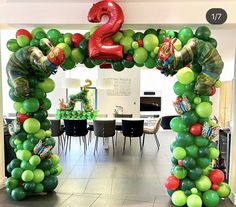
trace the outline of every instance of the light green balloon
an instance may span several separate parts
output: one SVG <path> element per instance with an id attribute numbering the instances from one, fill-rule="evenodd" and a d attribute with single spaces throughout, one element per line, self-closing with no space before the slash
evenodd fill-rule
<path id="1" fill-rule="evenodd" d="M 130 50 L 132 49 L 132 44 L 133 40 L 132 37 L 126 36 L 124 37 L 120 40 L 120 43 L 123 47 L 125 53 L 126 53 Z"/>
<path id="2" fill-rule="evenodd" d="M 151 52 L 158 46 L 159 42 L 158 37 L 153 34 L 149 34 L 145 36 L 143 40 L 143 45 L 146 50 L 150 52 Z"/>
<path id="3" fill-rule="evenodd" d="M 172 195 L 171 198 L 171 199 L 174 205 L 179 206 L 183 206 L 185 205 L 187 201 L 187 197 L 184 193 L 184 191 L 180 190 L 175 191 Z"/>
<path id="4" fill-rule="evenodd" d="M 202 175 L 199 179 L 195 181 L 196 188 L 200 191 L 204 192 L 210 189 L 212 184 L 210 179 L 208 179 L 210 178 L 204 175 Z"/>
<path id="5" fill-rule="evenodd" d="M 184 148 L 180 147 L 176 147 L 173 151 L 173 157 L 178 160 L 183 160 L 186 156 L 186 152 Z"/>
<path id="6" fill-rule="evenodd" d="M 42 140 L 44 140 L 46 138 L 46 134 L 45 130 L 41 129 L 35 133 L 34 136 L 39 139 Z"/>
<path id="7" fill-rule="evenodd" d="M 33 172 L 30 170 L 26 170 L 22 173 L 21 177 L 23 181 L 28 182 L 32 180 L 33 180 L 34 176 Z"/>
<path id="8" fill-rule="evenodd" d="M 23 108 L 23 102 L 14 102 L 14 106 L 13 104 L 14 109 L 18 112 L 20 112 L 21 108 Z"/>
<path id="9" fill-rule="evenodd" d="M 186 67 L 183 68 L 179 70 L 178 69 L 177 76 L 177 80 L 181 83 L 185 85 L 191 83 L 193 81 L 194 81 L 195 78 L 194 73 L 190 68 Z"/>
<path id="10" fill-rule="evenodd" d="M 37 119 L 33 118 L 28 118 L 28 119 L 24 121 L 23 126 L 24 130 L 28 133 L 32 134 L 33 133 L 37 133 L 35 132 L 39 131 L 41 125 L 39 121 Z"/>
<path id="11" fill-rule="evenodd" d="M 187 206 L 190 207 L 201 207 L 202 205 L 202 199 L 200 198 L 201 197 L 195 194 L 191 194 L 193 195 L 188 196 L 187 201 Z"/>
<path id="12" fill-rule="evenodd" d="M 196 106 L 196 111 L 198 115 L 202 118 L 207 118 L 212 114 L 213 108 L 212 110 L 212 105 L 208 102 L 202 102 Z"/>
<path id="13" fill-rule="evenodd" d="M 218 149 L 211 147 L 213 148 L 209 148 L 209 157 L 210 159 L 214 159 L 218 158 L 218 157 L 220 153 Z"/>
<path id="14" fill-rule="evenodd" d="M 34 155 L 29 159 L 29 163 L 34 166 L 36 166 L 40 164 L 41 160 L 39 156 L 38 155 Z"/>
<path id="15" fill-rule="evenodd" d="M 35 169 L 33 172 L 34 175 L 33 182 L 38 183 L 42 182 L 44 178 L 44 174 L 43 170 L 39 169 Z"/>
<path id="16" fill-rule="evenodd" d="M 128 29 L 123 32 L 124 36 L 128 37 L 132 37 L 135 33 L 134 30 L 130 29 Z"/>
<path id="17" fill-rule="evenodd" d="M 148 56 L 148 52 L 142 47 L 140 47 L 134 51 L 134 53 L 133 57 L 135 62 L 139 64 L 142 64 L 147 60 Z"/>

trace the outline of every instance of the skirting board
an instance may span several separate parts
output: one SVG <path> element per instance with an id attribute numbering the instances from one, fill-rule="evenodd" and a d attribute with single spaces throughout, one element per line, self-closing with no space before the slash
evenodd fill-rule
<path id="1" fill-rule="evenodd" d="M 5 188 L 5 185 L 6 177 L 4 177 L 0 179 L 0 188 L 1 190 L 4 186 Z"/>
<path id="2" fill-rule="evenodd" d="M 233 191 L 229 197 L 231 201 L 235 206 L 236 204 L 236 195 Z"/>

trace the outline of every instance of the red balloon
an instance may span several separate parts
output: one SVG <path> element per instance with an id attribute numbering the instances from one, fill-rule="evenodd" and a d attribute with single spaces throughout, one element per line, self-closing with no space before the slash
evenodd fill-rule
<path id="1" fill-rule="evenodd" d="M 178 164 L 179 166 L 183 166 L 183 160 L 178 160 Z"/>
<path id="2" fill-rule="evenodd" d="M 221 170 L 217 169 L 215 169 L 211 171 L 209 175 L 210 180 L 214 183 L 217 184 L 218 184 L 224 181 L 224 174 Z"/>
<path id="3" fill-rule="evenodd" d="M 107 15 L 109 18 L 108 22 L 103 25 L 96 30 L 92 35 L 89 40 L 88 47 L 89 53 L 89 57 L 92 59 L 98 59 L 102 60 L 113 59 L 113 60 L 118 59 L 122 59 L 123 57 L 123 47 L 120 45 L 114 45 L 111 40 L 113 35 L 117 33 L 120 29 L 122 25 L 124 20 L 124 16 L 122 10 L 118 4 L 111 0 L 107 0 L 105 1 L 101 1 L 93 5 L 93 6 L 90 10 L 88 16 L 88 20 L 91 22 L 101 22 L 101 20 L 102 16 Z"/>
<path id="4" fill-rule="evenodd" d="M 197 123 L 193 124 L 190 128 L 190 133 L 194 136 L 200 136 L 202 132 L 202 125 L 200 123 Z"/>
<path id="5" fill-rule="evenodd" d="M 21 29 L 17 30 L 16 34 L 16 38 L 21 35 L 27 36 L 29 39 L 30 40 L 32 40 L 32 36 L 30 32 L 24 29 Z"/>
<path id="6" fill-rule="evenodd" d="M 211 96 L 213 96 L 216 92 L 216 87 L 214 86 L 212 86 L 212 91 L 210 95 Z"/>
<path id="7" fill-rule="evenodd" d="M 25 123 L 23 122 L 29 118 L 26 114 L 25 114 L 18 113 L 17 116 L 18 120 L 21 124 Z"/>
<path id="8" fill-rule="evenodd" d="M 166 189 L 171 190 L 175 190 L 179 187 L 180 183 L 180 180 L 174 176 L 169 176 L 166 181 L 165 184 Z"/>
<path id="9" fill-rule="evenodd" d="M 80 42 L 84 39 L 83 35 L 80 34 L 80 33 L 76 33 L 72 35 L 72 41 L 74 45 L 75 48 L 78 48 Z"/>
<path id="10" fill-rule="evenodd" d="M 52 63 L 57 66 L 63 63 L 65 59 L 65 55 L 63 50 L 59 48 L 52 48 L 47 56 L 48 60 Z"/>
<path id="11" fill-rule="evenodd" d="M 211 189 L 216 191 L 219 187 L 218 184 L 213 183 L 211 187 Z"/>

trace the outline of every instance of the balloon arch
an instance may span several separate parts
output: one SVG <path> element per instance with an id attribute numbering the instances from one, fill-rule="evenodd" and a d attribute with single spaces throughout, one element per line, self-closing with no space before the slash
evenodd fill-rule
<path id="1" fill-rule="evenodd" d="M 97 65 L 111 64 L 114 71 L 121 71 L 125 68 L 140 67 L 155 68 L 165 75 L 177 75 L 177 81 L 174 85 L 174 91 L 177 96 L 174 106 L 179 116 L 171 120 L 170 125 L 172 130 L 177 133 L 176 139 L 172 144 L 170 148 L 173 155 L 171 174 L 167 179 L 165 185 L 174 205 L 179 206 L 199 207 L 203 205 L 213 207 L 218 205 L 220 198 L 228 197 L 230 193 L 230 187 L 224 182 L 224 172 L 211 168 L 211 161 L 219 157 L 219 151 L 213 140 L 218 135 L 219 127 L 211 118 L 212 110 L 212 103 L 209 98 L 213 95 L 220 86 L 219 78 L 223 68 L 223 63 L 216 49 L 217 45 L 216 40 L 210 37 L 211 31 L 205 26 L 198 27 L 194 34 L 190 27 L 184 27 L 178 31 L 166 31 L 162 29 L 148 29 L 144 32 L 136 32 L 130 29 L 122 30 L 121 28 L 124 18 L 121 8 L 114 1 L 102 1 L 93 5 L 88 14 L 88 21 L 93 22 L 100 22 L 103 15 L 107 15 L 110 19 L 103 26 L 95 27 L 84 35 L 77 33 L 62 33 L 56 29 L 50 29 L 46 32 L 42 27 L 35 28 L 30 32 L 24 29 L 19 29 L 16 33 L 16 39 L 10 39 L 7 43 L 8 48 L 12 53 L 7 66 L 8 83 L 10 87 L 9 96 L 13 100 L 17 118 L 13 122 L 10 127 L 11 137 L 9 141 L 16 153 L 16 158 L 8 164 L 7 169 L 11 174 L 6 183 L 6 190 L 14 200 L 23 200 L 28 194 L 54 191 L 58 183 L 57 176 L 63 171 L 59 163 L 60 157 L 50 151 L 56 145 L 50 130 L 51 124 L 47 117 L 47 111 L 52 105 L 46 94 L 54 90 L 55 84 L 49 76 L 56 73 L 58 66 L 65 70 L 73 69 L 79 63 L 91 69 Z"/>

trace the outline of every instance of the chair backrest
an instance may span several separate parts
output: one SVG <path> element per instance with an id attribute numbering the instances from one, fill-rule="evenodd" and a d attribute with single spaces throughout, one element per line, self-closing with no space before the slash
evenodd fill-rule
<path id="1" fill-rule="evenodd" d="M 100 137 L 111 137 L 115 135 L 115 120 L 95 120 L 93 121 L 94 125 L 94 132 L 95 136 Z"/>
<path id="2" fill-rule="evenodd" d="M 178 116 L 179 115 L 174 115 L 172 116 L 163 116 L 162 118 L 161 127 L 164 129 L 172 129 L 170 127 L 170 123 L 171 119 Z"/>
<path id="3" fill-rule="evenodd" d="M 124 136 L 133 137 L 138 137 L 142 136 L 143 132 L 144 124 L 144 120 L 122 120 L 122 132 Z"/>
<path id="4" fill-rule="evenodd" d="M 63 133 L 63 129 L 61 125 L 61 120 L 56 120 L 56 119 L 54 120 L 49 120 L 51 121 L 51 125 L 52 137 L 61 136 Z"/>
<path id="5" fill-rule="evenodd" d="M 161 116 L 157 121 L 155 126 L 153 132 L 156 133 L 159 131 L 162 120 Z"/>
<path id="6" fill-rule="evenodd" d="M 134 116 L 131 114 L 115 114 L 115 117 L 118 118 L 132 118 Z"/>
<path id="7" fill-rule="evenodd" d="M 86 136 L 88 132 L 87 125 L 87 119 L 82 119 L 84 120 L 64 120 L 65 130 L 66 135 L 71 136 Z"/>
<path id="8" fill-rule="evenodd" d="M 5 121 L 7 125 L 11 123 L 15 118 L 11 118 L 7 117 L 9 118 L 5 118 Z"/>

